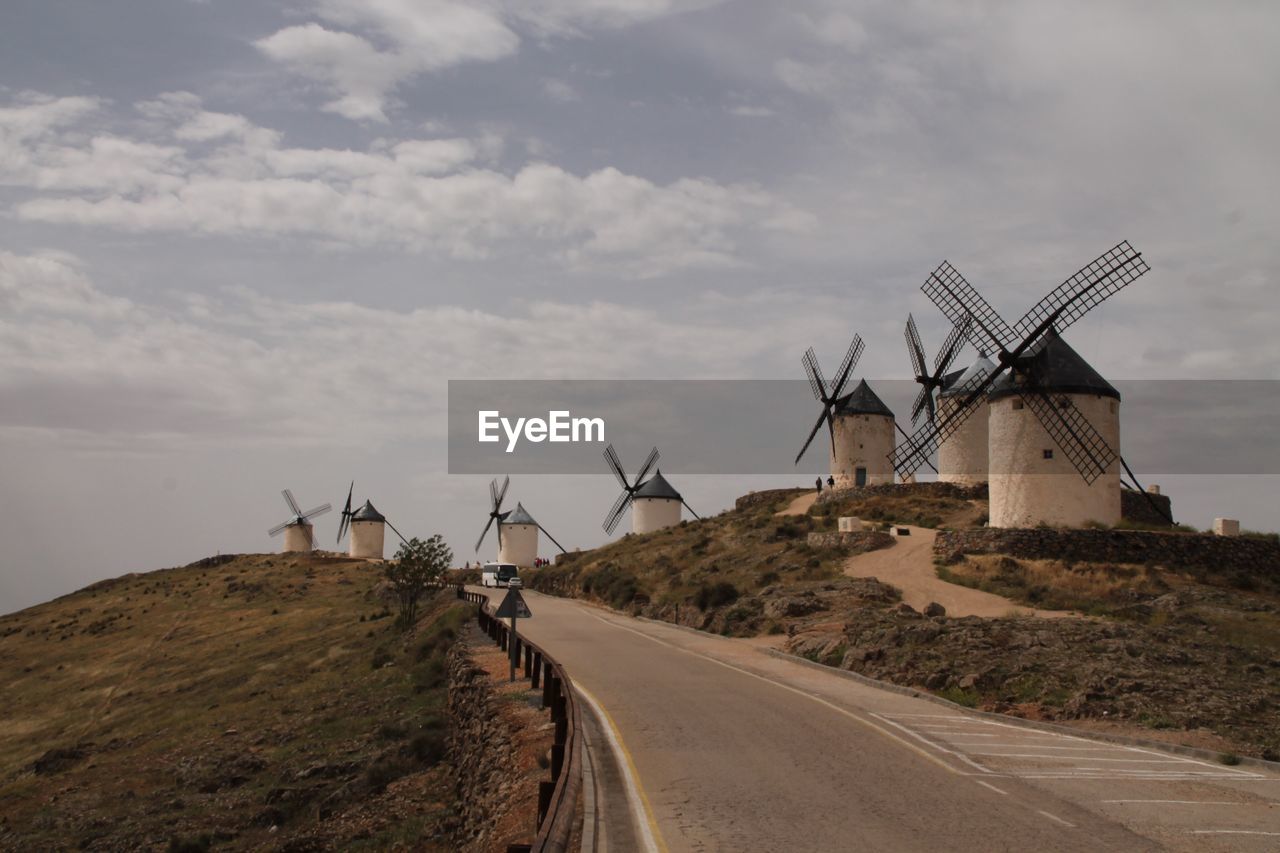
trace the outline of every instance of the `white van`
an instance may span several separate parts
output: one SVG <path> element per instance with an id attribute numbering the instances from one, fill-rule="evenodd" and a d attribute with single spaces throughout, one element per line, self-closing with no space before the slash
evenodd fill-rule
<path id="1" fill-rule="evenodd" d="M 501 563 L 491 562 L 483 565 L 482 569 L 481 586 L 486 587 L 507 587 L 511 579 L 518 577 L 518 569 L 516 565 L 508 563 Z"/>

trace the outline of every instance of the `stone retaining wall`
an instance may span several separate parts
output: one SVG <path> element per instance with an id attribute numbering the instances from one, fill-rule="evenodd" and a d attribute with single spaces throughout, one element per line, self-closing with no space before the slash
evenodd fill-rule
<path id="1" fill-rule="evenodd" d="M 1156 526 L 1169 526 L 1169 519 L 1172 518 L 1171 500 L 1168 495 L 1139 492 L 1125 489 L 1121 491 L 1121 518 L 1127 521 Z M 1153 501 L 1163 510 L 1163 514 L 1151 505 Z"/>
<path id="2" fill-rule="evenodd" d="M 853 532 L 827 531 L 807 533 L 807 543 L 810 547 L 825 548 L 858 549 L 864 551 L 870 551 L 891 546 L 895 543 L 894 537 L 882 531 L 876 530 Z"/>
<path id="3" fill-rule="evenodd" d="M 523 771 L 518 765 L 516 745 L 509 730 L 494 706 L 495 699 L 486 672 L 474 664 L 469 655 L 466 641 L 453 644 L 448 656 L 447 667 L 449 683 L 447 709 L 450 725 L 447 762 L 455 776 L 460 810 L 454 840 L 472 849 L 483 849 L 485 837 L 509 804 L 512 780 L 518 779 Z"/>
<path id="4" fill-rule="evenodd" d="M 1204 569 L 1217 572 L 1248 571 L 1280 572 L 1280 544 L 1273 541 L 1244 537 L 1221 537 L 1208 534 L 1115 530 L 1015 529 L 983 529 L 939 531 L 934 546 L 935 555 L 950 560 L 956 555 L 992 553 L 1027 559 L 1052 559 L 1081 562 L 1153 564 L 1172 569 Z"/>
<path id="5" fill-rule="evenodd" d="M 816 503 L 821 504 L 855 498 L 866 498 L 879 496 L 894 497 L 922 496 L 955 498 L 965 500 L 985 500 L 989 497 L 987 484 L 966 485 L 934 481 L 930 482 L 873 485 L 869 486 L 825 490 L 818 496 Z"/>
<path id="6" fill-rule="evenodd" d="M 784 498 L 791 500 L 808 491 L 803 488 L 779 488 L 752 492 L 737 498 L 735 502 L 735 509 L 740 510 L 766 504 L 773 504 L 779 502 Z"/>

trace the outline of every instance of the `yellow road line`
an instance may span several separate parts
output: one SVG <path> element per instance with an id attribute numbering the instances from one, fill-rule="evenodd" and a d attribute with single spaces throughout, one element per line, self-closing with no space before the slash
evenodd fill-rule
<path id="1" fill-rule="evenodd" d="M 601 703 L 589 692 L 579 684 L 575 683 L 574 687 L 587 701 L 605 726 L 608 739 L 618 755 L 623 758 L 625 779 L 629 794 L 635 794 L 632 812 L 640 812 L 639 816 L 644 820 L 640 828 L 649 849 L 661 853 L 668 853 L 668 849 L 662 837 L 650 803 L 642 785 L 633 759 L 614 720 Z"/>

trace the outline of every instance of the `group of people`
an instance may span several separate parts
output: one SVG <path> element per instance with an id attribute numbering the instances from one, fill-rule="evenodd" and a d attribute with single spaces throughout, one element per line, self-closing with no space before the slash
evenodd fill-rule
<path id="1" fill-rule="evenodd" d="M 540 558 L 535 558 L 534 567 L 539 568 L 544 567 L 550 565 L 551 561 L 547 559 L 542 558 L 538 557 Z"/>
<path id="2" fill-rule="evenodd" d="M 823 482 L 821 477 L 818 477 L 815 482 L 817 492 L 821 492 L 823 487 Z M 833 476 L 829 476 L 826 481 L 828 488 L 834 488 L 835 482 Z"/>

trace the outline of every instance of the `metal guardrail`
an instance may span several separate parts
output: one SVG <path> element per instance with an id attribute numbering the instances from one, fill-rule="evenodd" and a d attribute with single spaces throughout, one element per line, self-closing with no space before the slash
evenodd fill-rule
<path id="1" fill-rule="evenodd" d="M 582 728 L 580 707 L 575 700 L 571 682 L 562 666 L 535 644 L 517 634 L 515 638 L 515 655 L 532 687 L 542 689 L 542 707 L 549 710 L 555 726 L 550 768 L 551 780 L 539 783 L 537 829 L 534 841 L 528 845 L 510 845 L 507 853 L 567 853 L 574 828 L 577 804 L 581 796 L 582 776 L 577 737 Z M 458 597 L 478 605 L 477 616 L 479 627 L 502 649 L 510 654 L 512 638 L 509 625 L 491 615 L 487 595 L 467 591 L 460 583 L 456 588 Z"/>

